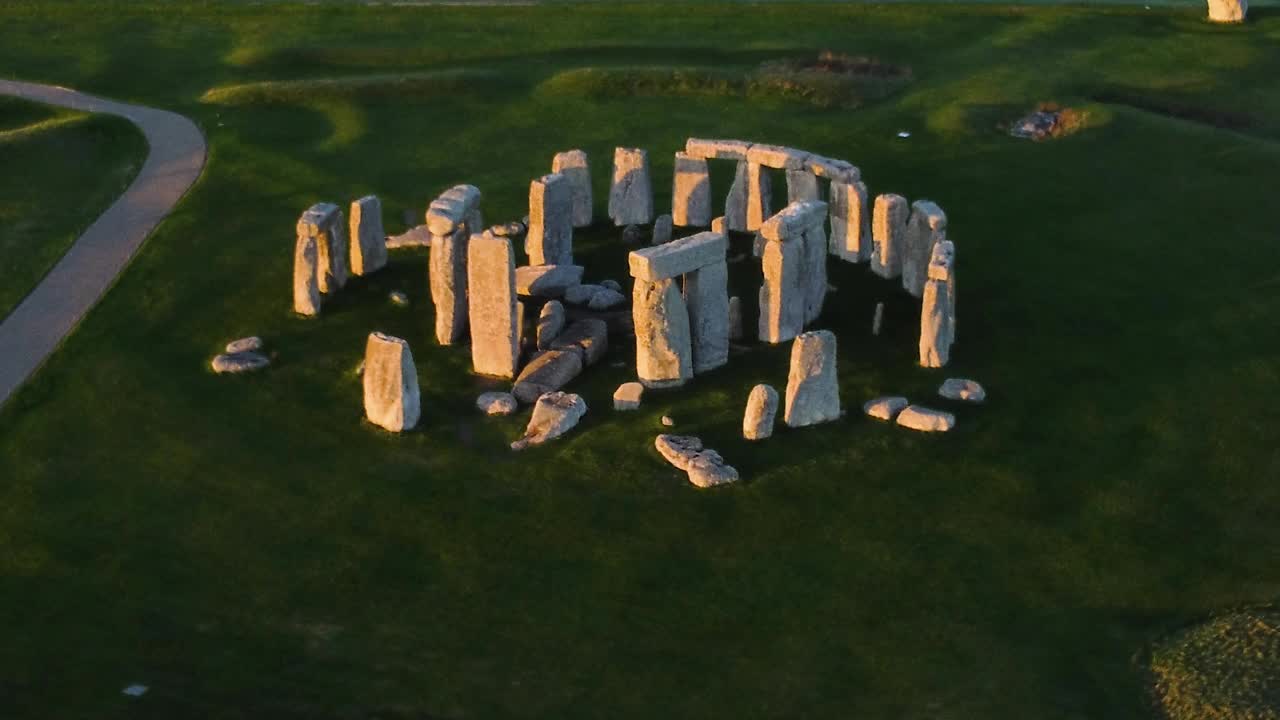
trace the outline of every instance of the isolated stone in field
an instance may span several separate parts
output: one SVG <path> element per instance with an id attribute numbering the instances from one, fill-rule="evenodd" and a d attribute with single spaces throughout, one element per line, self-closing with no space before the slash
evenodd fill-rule
<path id="1" fill-rule="evenodd" d="M 467 331 L 469 310 L 468 297 L 468 276 L 467 263 L 469 235 L 463 228 L 448 235 L 433 235 L 428 257 L 428 269 L 430 290 L 435 312 L 435 332 L 437 341 L 442 345 L 451 345 L 462 339 Z"/>
<path id="2" fill-rule="evenodd" d="M 636 148 L 619 148 L 614 152 L 612 184 L 608 204 L 609 216 L 617 226 L 636 224 L 649 224 L 653 218 L 653 196 L 646 150 Z"/>
<path id="3" fill-rule="evenodd" d="M 562 392 L 553 392 L 542 395 L 535 403 L 532 415 L 523 437 L 510 445 L 513 450 L 520 450 L 533 445 L 539 445 L 562 435 L 572 429 L 587 412 L 587 405 L 579 395 Z"/>
<path id="4" fill-rule="evenodd" d="M 306 316 L 315 316 L 319 314 L 321 305 L 321 298 L 317 279 L 318 271 L 318 257 L 317 238 L 313 235 L 299 233 L 295 246 L 293 277 L 293 309 L 295 313 Z"/>
<path id="5" fill-rule="evenodd" d="M 514 255 L 510 239 L 484 234 L 471 235 L 468 245 L 467 275 L 470 295 L 469 312 L 473 369 L 478 374 L 510 378 L 515 378 L 519 355 L 519 333 L 514 266 Z"/>
<path id="6" fill-rule="evenodd" d="M 883 194 L 876 197 L 874 205 L 872 230 L 873 248 L 871 259 L 871 270 L 883 278 L 897 278 L 902 272 L 902 265 L 906 244 L 906 234 L 909 212 L 907 200 L 902 196 L 894 194 Z"/>
<path id="7" fill-rule="evenodd" d="M 687 138 L 685 152 L 691 157 L 706 159 L 720 159 L 745 160 L 752 144 L 748 142 L 739 140 L 730 140 Z"/>
<path id="8" fill-rule="evenodd" d="M 588 308 L 599 311 L 609 310 L 625 304 L 626 298 L 621 292 L 605 287 L 601 286 L 599 290 L 593 294 L 587 304 Z"/>
<path id="9" fill-rule="evenodd" d="M 929 200 L 920 200 L 913 203 L 910 218 L 907 225 L 905 250 L 903 258 L 902 271 L 903 287 L 916 298 L 922 297 L 929 263 L 934 245 L 946 237 L 947 217 L 939 206 Z"/>
<path id="10" fill-rule="evenodd" d="M 758 163 L 750 162 L 747 165 L 746 225 L 745 230 L 750 231 L 758 229 L 763 222 L 773 214 L 771 208 L 772 184 L 771 177 L 767 169 Z M 731 223 L 730 228 L 734 229 Z"/>
<path id="11" fill-rule="evenodd" d="M 615 391 L 613 398 L 614 409 L 620 411 L 637 410 L 640 406 L 644 389 L 643 383 L 635 382 L 628 382 L 620 385 Z"/>
<path id="12" fill-rule="evenodd" d="M 370 421 L 389 431 L 398 432 L 412 428 L 417 424 L 420 414 L 420 398 L 418 380 L 411 351 L 405 340 L 378 332 L 369 335 L 366 345 L 362 382 L 365 414 Z"/>
<path id="13" fill-rule="evenodd" d="M 654 223 L 652 232 L 651 245 L 657 245 L 672 241 L 673 235 L 673 217 L 669 214 L 658 215 Z"/>
<path id="14" fill-rule="evenodd" d="M 977 382 L 973 380 L 960 378 L 947 378 L 938 389 L 938 394 L 943 398 L 974 403 L 981 403 L 985 401 L 985 389 Z"/>
<path id="15" fill-rule="evenodd" d="M 587 304 L 596 293 L 603 289 L 603 286 L 595 284 L 580 284 L 567 288 L 564 293 L 564 301 L 574 305 L 582 305 Z"/>
<path id="16" fill-rule="evenodd" d="M 387 260 L 387 239 L 383 223 L 381 201 L 375 196 L 369 195 L 352 202 L 350 210 L 350 261 L 352 273 L 358 276 L 366 275 L 385 267 Z"/>
<path id="17" fill-rule="evenodd" d="M 533 265 L 517 267 L 515 273 L 517 293 L 522 296 L 533 297 L 558 298 L 564 295 L 568 289 L 580 285 L 583 274 L 583 266 L 562 263 L 561 265 Z"/>
<path id="18" fill-rule="evenodd" d="M 724 233 L 727 231 L 725 216 L 718 216 L 720 217 L 713 218 L 711 224 L 711 232 Z"/>
<path id="19" fill-rule="evenodd" d="M 947 432 L 955 426 L 955 418 L 952 414 L 911 404 L 898 414 L 896 421 L 899 426 L 925 432 Z"/>
<path id="20" fill-rule="evenodd" d="M 525 240 L 525 248 L 531 265 L 567 265 L 572 263 L 573 257 L 572 249 L 573 221 L 572 189 L 569 180 L 559 174 L 549 174 L 531 181 L 529 194 L 530 222 Z"/>
<path id="21" fill-rule="evenodd" d="M 448 235 L 457 231 L 462 224 L 470 218 L 474 223 L 481 196 L 480 190 L 473 185 L 456 185 L 447 190 L 430 203 L 426 215 L 426 223 L 431 233 L 436 236 Z M 470 232 L 480 232 L 481 226 L 477 224 L 469 228 Z"/>
<path id="22" fill-rule="evenodd" d="M 799 169 L 785 171 L 789 203 L 822 200 L 820 186 L 817 177 L 805 169 Z"/>
<path id="23" fill-rule="evenodd" d="M 230 353 L 216 355 L 211 362 L 211 366 L 215 373 L 222 374 L 227 373 L 234 374 L 255 371 L 266 367 L 271 363 L 268 357 L 256 351 L 249 350 Z"/>
<path id="24" fill-rule="evenodd" d="M 702 442 L 698 437 L 666 434 L 660 434 L 655 439 L 655 448 L 667 461 L 679 470 L 687 471 L 691 461 L 703 448 Z"/>
<path id="25" fill-rule="evenodd" d="M 512 394 L 504 392 L 485 392 L 478 396 L 476 402 L 477 408 L 489 415 L 510 415 L 518 409 L 518 402 Z"/>
<path id="26" fill-rule="evenodd" d="M 737 296 L 729 297 L 728 306 L 729 338 L 732 341 L 742 340 L 744 336 L 744 327 L 741 306 L 741 299 Z"/>
<path id="27" fill-rule="evenodd" d="M 875 307 L 873 316 L 872 331 L 873 336 L 878 336 L 881 332 L 885 307 L 883 302 L 878 302 Z"/>
<path id="28" fill-rule="evenodd" d="M 743 418 L 743 437 L 748 440 L 760 440 L 772 437 L 779 401 L 778 394 L 772 386 L 765 384 L 758 384 L 752 388 L 749 394 Z"/>
<path id="29" fill-rule="evenodd" d="M 593 365 L 604 356 L 608 348 L 608 340 L 607 323 L 597 318 L 585 318 L 574 322 L 562 331 L 551 343 L 551 349 L 558 350 L 571 349 L 582 354 L 584 366 Z"/>
<path id="30" fill-rule="evenodd" d="M 684 152 L 676 152 L 674 166 L 672 204 L 672 216 L 674 224 L 683 227 L 692 226 L 705 227 L 711 223 L 711 191 L 708 165 L 705 159 L 693 157 Z"/>
<path id="31" fill-rule="evenodd" d="M 249 336 L 229 342 L 225 347 L 225 352 L 229 354 L 261 350 L 263 347 L 263 342 L 259 336 Z"/>
<path id="32" fill-rule="evenodd" d="M 727 292 L 728 269 L 724 260 L 703 266 L 684 275 L 684 297 L 689 316 L 693 370 L 695 374 L 706 372 L 726 364 L 728 360 L 730 327 L 729 299 Z"/>
<path id="33" fill-rule="evenodd" d="M 572 200 L 572 223 L 575 228 L 587 227 L 593 223 L 593 199 L 588 154 L 580 149 L 575 149 L 555 154 L 552 164 L 552 172 L 561 174 L 569 181 Z"/>
<path id="34" fill-rule="evenodd" d="M 699 488 L 707 488 L 737 482 L 739 478 L 738 471 L 726 463 L 720 455 L 713 451 L 703 451 L 693 456 L 689 462 L 687 472 L 690 483 Z"/>
<path id="35" fill-rule="evenodd" d="M 542 306 L 536 328 L 536 346 L 539 351 L 548 349 L 564 328 L 566 317 L 563 305 L 558 300 L 551 300 Z"/>
<path id="36" fill-rule="evenodd" d="M 1248 0 L 1208 0 L 1208 17 L 1211 22 L 1220 23 L 1244 23 L 1247 13 L 1248 7 Z"/>
<path id="37" fill-rule="evenodd" d="M 863 405 L 863 412 L 870 417 L 886 421 L 891 421 L 905 408 L 909 405 L 908 399 L 900 396 L 884 396 L 869 401 Z"/>
<path id="38" fill-rule="evenodd" d="M 792 339 L 803 330 L 805 318 L 805 298 L 801 284 L 801 276 L 804 257 L 804 246 L 800 239 L 764 243 L 762 258 L 763 281 L 759 291 L 759 306 L 758 337 L 760 341 L 777 344 Z"/>
<path id="39" fill-rule="evenodd" d="M 731 230 L 739 232 L 747 232 L 747 214 L 749 185 L 748 174 L 748 163 L 741 160 L 736 164 L 735 176 L 726 197 L 724 214 L 725 226 L 722 230 Z"/>
<path id="40" fill-rule="evenodd" d="M 633 293 L 633 321 L 635 326 L 637 359 L 636 366 L 638 378 L 648 387 L 665 387 L 682 385 L 693 376 L 692 354 L 688 312 L 679 288 L 673 278 L 652 281 L 636 278 Z"/>
<path id="41" fill-rule="evenodd" d="M 836 336 L 829 331 L 820 330 L 804 333 L 796 337 L 792 349 L 785 401 L 784 420 L 790 427 L 802 427 L 838 419 L 840 415 L 839 390 L 836 371 Z"/>
<path id="42" fill-rule="evenodd" d="M 713 263 L 724 262 L 728 247 L 728 240 L 726 234 L 704 231 L 688 237 L 682 238 L 666 243 L 633 251 L 628 256 L 630 272 L 633 278 L 654 281 L 675 277 Z"/>
<path id="43" fill-rule="evenodd" d="M 583 368 L 583 359 L 582 354 L 573 350 L 550 350 L 538 354 L 525 366 L 514 384 L 512 393 L 520 402 L 531 403 L 545 393 L 560 390 L 580 374 Z"/>
<path id="44" fill-rule="evenodd" d="M 830 195 L 831 199 L 830 211 L 831 223 L 830 245 L 831 253 L 849 262 L 859 263 L 868 260 L 873 255 L 873 245 L 871 229 L 871 209 L 868 203 L 868 196 L 866 186 L 860 182 L 848 184 L 832 182 Z"/>

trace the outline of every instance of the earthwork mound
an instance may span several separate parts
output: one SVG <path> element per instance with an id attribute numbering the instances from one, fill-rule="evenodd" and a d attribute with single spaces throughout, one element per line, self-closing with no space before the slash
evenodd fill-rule
<path id="1" fill-rule="evenodd" d="M 1165 638 L 1154 647 L 1150 659 L 1155 703 L 1168 720 L 1280 720 L 1280 609 L 1268 608 L 1237 611 L 1182 629 Z"/>

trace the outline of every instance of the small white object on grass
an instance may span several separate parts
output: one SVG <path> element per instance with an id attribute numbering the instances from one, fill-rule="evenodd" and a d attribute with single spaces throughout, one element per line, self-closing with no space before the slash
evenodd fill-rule
<path id="1" fill-rule="evenodd" d="M 403 306 L 408 304 L 408 299 L 406 294 L 400 291 L 394 291 L 389 294 L 389 298 L 392 303 L 396 305 Z"/>
<path id="2" fill-rule="evenodd" d="M 122 689 L 122 694 L 132 697 L 140 697 L 146 693 L 149 689 L 148 686 L 140 684 L 132 684 Z"/>
<path id="3" fill-rule="evenodd" d="M 664 426 L 671 427 L 675 425 L 675 421 L 669 416 L 665 415 L 661 417 L 661 424 Z"/>
<path id="4" fill-rule="evenodd" d="M 898 138 L 909 138 L 911 135 L 911 133 L 907 131 L 900 131 L 896 134 Z"/>

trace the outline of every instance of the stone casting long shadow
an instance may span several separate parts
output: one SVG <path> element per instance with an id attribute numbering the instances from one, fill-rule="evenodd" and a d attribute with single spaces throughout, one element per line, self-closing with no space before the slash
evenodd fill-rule
<path id="1" fill-rule="evenodd" d="M 189 119 L 171 112 L 117 102 L 58 87 L 0 79 L 0 94 L 83 111 L 115 115 L 127 119 L 143 132 L 150 150 L 141 171 L 120 198 L 90 225 L 47 275 L 0 324 L 0 405 L 4 404 L 58 346 L 114 282 L 141 244 L 199 177 L 206 161 L 206 145 L 200 129 Z"/>

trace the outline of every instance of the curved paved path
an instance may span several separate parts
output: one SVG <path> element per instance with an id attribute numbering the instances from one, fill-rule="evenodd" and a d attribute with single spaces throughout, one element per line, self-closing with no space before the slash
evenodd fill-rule
<path id="1" fill-rule="evenodd" d="M 140 245 L 198 178 L 205 164 L 206 146 L 201 132 L 193 122 L 175 113 L 108 100 L 63 88 L 0 79 L 0 94 L 88 112 L 116 115 L 128 119 L 143 132 L 150 150 L 143 167 L 125 192 L 89 227 L 28 296 L 0 324 L 0 406 L 43 363 L 113 283 Z"/>

